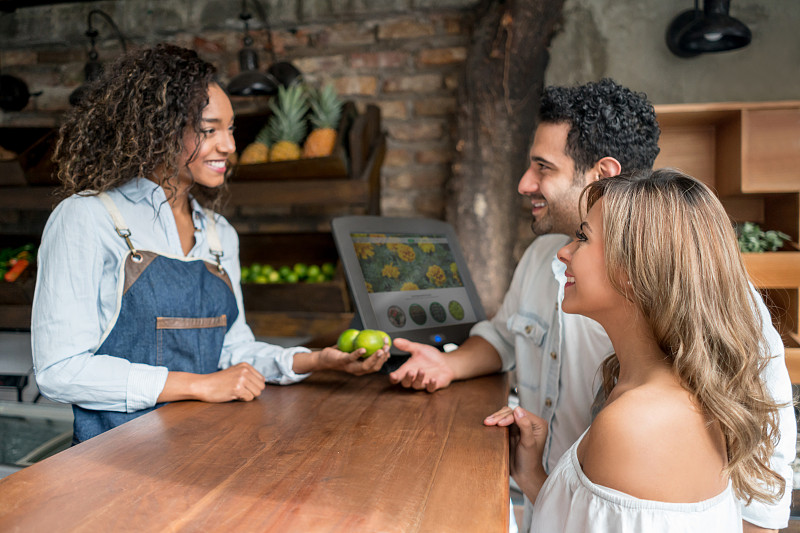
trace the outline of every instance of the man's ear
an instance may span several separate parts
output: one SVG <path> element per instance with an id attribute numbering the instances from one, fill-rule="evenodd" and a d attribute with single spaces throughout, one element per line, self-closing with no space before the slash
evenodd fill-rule
<path id="1" fill-rule="evenodd" d="M 597 173 L 595 178 L 597 179 L 616 176 L 620 174 L 622 170 L 619 161 L 612 157 L 606 156 L 599 160 L 594 167 Z"/>

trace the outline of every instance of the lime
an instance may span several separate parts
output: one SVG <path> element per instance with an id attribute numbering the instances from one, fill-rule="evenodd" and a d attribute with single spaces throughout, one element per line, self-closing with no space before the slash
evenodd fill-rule
<path id="1" fill-rule="evenodd" d="M 251 273 L 250 268 L 246 267 L 242 267 L 241 270 L 241 280 L 242 282 L 246 282 L 250 281 L 250 277 Z"/>
<path id="2" fill-rule="evenodd" d="M 260 263 L 255 262 L 250 265 L 250 271 L 254 277 L 260 274 L 261 272 L 262 267 Z"/>
<path id="3" fill-rule="evenodd" d="M 267 277 L 262 275 L 258 275 L 252 280 L 257 284 L 264 284 L 268 283 L 268 279 Z"/>
<path id="4" fill-rule="evenodd" d="M 337 345 L 340 351 L 349 353 L 355 350 L 354 343 L 355 338 L 360 334 L 360 330 L 354 329 L 347 329 L 341 333 L 337 341 Z"/>
<path id="5" fill-rule="evenodd" d="M 284 279 L 291 273 L 292 273 L 292 269 L 289 266 L 283 265 L 278 270 L 280 277 Z"/>
<path id="6" fill-rule="evenodd" d="M 318 278 L 321 273 L 321 268 L 317 265 L 309 265 L 306 272 L 306 276 L 309 278 Z"/>
<path id="7" fill-rule="evenodd" d="M 335 265 L 330 262 L 326 262 L 322 264 L 321 269 L 324 274 L 329 278 L 334 276 L 336 269 Z"/>
<path id="8" fill-rule="evenodd" d="M 277 283 L 281 281 L 281 277 L 278 271 L 272 270 L 267 274 L 268 283 Z"/>
<path id="9" fill-rule="evenodd" d="M 296 274 L 299 279 L 302 279 L 306 277 L 308 268 L 304 263 L 297 262 L 299 263 L 294 264 L 293 268 L 293 272 Z"/>
<path id="10" fill-rule="evenodd" d="M 384 343 L 384 338 L 388 338 L 391 344 L 391 338 L 384 332 L 377 330 L 372 330 L 368 329 L 360 332 L 355 339 L 354 344 L 355 348 L 366 348 L 366 353 L 361 357 L 367 358 L 383 347 Z"/>
<path id="11" fill-rule="evenodd" d="M 297 274 L 293 272 L 291 272 L 284 277 L 284 281 L 288 283 L 296 283 L 300 280 Z"/>

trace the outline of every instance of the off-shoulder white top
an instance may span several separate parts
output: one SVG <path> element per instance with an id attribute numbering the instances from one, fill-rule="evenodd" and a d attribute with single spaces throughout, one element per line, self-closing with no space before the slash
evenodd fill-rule
<path id="1" fill-rule="evenodd" d="M 670 503 L 639 499 L 619 491 L 593 483 L 583 472 L 577 456 L 577 448 L 585 433 L 565 452 L 543 486 L 535 503 L 533 513 L 532 532 L 551 533 L 567 532 L 572 533 L 638 532 L 657 533 L 695 532 L 700 533 L 726 533 L 743 531 L 741 512 L 730 483 L 725 491 L 710 499 L 693 503 Z"/>

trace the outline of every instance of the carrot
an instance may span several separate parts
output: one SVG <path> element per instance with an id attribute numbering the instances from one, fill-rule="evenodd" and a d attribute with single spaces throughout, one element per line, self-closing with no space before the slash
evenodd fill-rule
<path id="1" fill-rule="evenodd" d="M 28 259 L 18 259 L 12 267 L 5 273 L 4 278 L 6 282 L 12 282 L 16 281 L 20 274 L 28 267 L 29 263 Z"/>

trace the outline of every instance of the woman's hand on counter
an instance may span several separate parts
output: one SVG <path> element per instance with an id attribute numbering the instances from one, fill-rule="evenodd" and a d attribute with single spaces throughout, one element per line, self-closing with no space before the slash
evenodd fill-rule
<path id="1" fill-rule="evenodd" d="M 325 348 L 321 350 L 308 353 L 298 353 L 294 355 L 293 372 L 300 374 L 322 370 L 339 370 L 355 375 L 362 375 L 378 371 L 388 359 L 390 346 L 386 343 L 383 348 L 378 350 L 366 359 L 361 356 L 366 353 L 366 349 L 360 348 L 350 353 L 341 351 L 334 346 Z"/>
<path id="2" fill-rule="evenodd" d="M 196 400 L 214 403 L 219 403 L 237 400 L 250 401 L 259 396 L 265 387 L 265 377 L 249 364 L 244 362 L 210 374 L 197 374 L 182 372 L 169 372 L 164 388 L 158 398 L 158 403 L 183 400 Z"/>
<path id="3" fill-rule="evenodd" d="M 484 419 L 484 425 L 493 426 L 509 427 L 510 467 L 510 473 L 519 487 L 531 501 L 535 501 L 537 496 L 547 477 L 542 462 L 543 453 L 548 431 L 547 422 L 541 418 L 520 407 L 504 407 Z"/>

